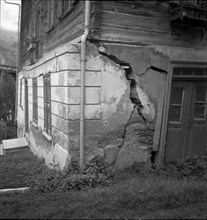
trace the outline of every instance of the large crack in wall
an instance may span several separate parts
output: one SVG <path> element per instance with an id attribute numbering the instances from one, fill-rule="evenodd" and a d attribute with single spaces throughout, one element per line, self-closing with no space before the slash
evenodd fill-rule
<path id="1" fill-rule="evenodd" d="M 127 137 L 127 132 L 129 125 L 134 113 L 135 110 L 142 119 L 146 128 L 136 133 L 137 138 L 141 143 L 144 139 L 144 143 L 150 144 L 152 147 L 153 143 L 154 125 L 154 120 L 150 119 L 143 114 L 144 107 L 142 102 L 139 97 L 138 91 L 142 88 L 138 87 L 138 82 L 131 66 L 128 62 L 120 60 L 116 56 L 109 54 L 104 50 L 104 52 L 98 49 L 99 54 L 106 57 L 118 65 L 121 69 L 125 71 L 125 76 L 129 83 L 130 87 L 130 97 L 129 97 L 134 107 L 131 113 L 127 122 L 124 127 L 124 131 L 122 136 L 123 140 L 123 144 L 119 147 L 123 147 L 126 141 Z M 163 73 L 167 73 L 166 71 L 158 67 L 151 65 L 151 61 L 149 56 L 149 66 L 144 72 L 139 74 L 138 77 L 141 77 L 140 78 L 146 74 L 150 70 L 154 70 L 152 71 Z M 152 167 L 153 167 L 155 154 L 154 154 L 151 149 L 151 157 L 150 159 L 152 163 Z"/>

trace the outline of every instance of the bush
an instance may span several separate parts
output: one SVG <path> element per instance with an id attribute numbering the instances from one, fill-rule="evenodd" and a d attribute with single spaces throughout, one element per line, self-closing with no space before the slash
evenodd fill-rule
<path id="1" fill-rule="evenodd" d="M 207 152 L 204 152 L 202 155 L 198 156 L 189 157 L 182 161 L 177 161 L 169 162 L 165 167 L 165 171 L 166 171 L 171 174 L 180 177 L 186 177 L 199 178 L 203 180 L 207 180 Z"/>
<path id="2" fill-rule="evenodd" d="M 78 161 L 72 161 L 68 168 L 62 172 L 58 170 L 54 169 L 50 169 L 44 165 L 40 163 L 39 168 L 34 168 L 33 174 L 30 179 L 30 185 L 33 190 L 38 190 L 42 192 L 61 191 L 78 190 L 82 190 L 93 187 L 100 186 L 106 186 L 111 184 L 113 175 L 112 167 L 107 166 L 102 158 L 97 157 L 93 159 L 90 163 L 86 164 L 85 168 L 84 168 L 83 172 L 80 171 Z"/>

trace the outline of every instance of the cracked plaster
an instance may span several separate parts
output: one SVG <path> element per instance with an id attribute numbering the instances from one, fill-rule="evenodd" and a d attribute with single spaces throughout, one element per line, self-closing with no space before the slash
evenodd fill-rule
<path id="1" fill-rule="evenodd" d="M 133 69 L 131 72 L 136 82 L 136 90 L 138 94 L 138 98 L 141 102 L 144 108 L 137 112 L 143 119 L 145 123 L 146 129 L 150 128 L 150 129 L 154 130 L 153 146 L 153 150 L 158 150 L 159 139 L 161 123 L 161 114 L 163 106 L 165 88 L 166 76 L 167 72 L 169 68 L 169 57 L 162 53 L 151 48 L 141 48 L 141 53 L 136 56 L 132 56 L 133 52 L 134 51 L 130 51 L 130 60 L 127 59 L 126 50 L 119 49 L 119 48 L 113 51 L 109 46 L 104 52 L 100 52 L 101 55 L 103 55 L 114 62 L 118 66 L 126 71 L 127 66 Z M 136 108 L 133 108 L 124 127 L 122 147 L 119 153 L 118 159 L 121 154 L 122 154 L 123 148 L 127 148 L 126 144 L 126 140 L 127 133 L 129 129 L 127 129 L 134 114 Z M 154 85 L 149 81 L 149 87 L 151 86 L 153 87 L 149 89 L 145 79 L 146 75 L 149 80 L 153 80 L 153 77 L 157 77 L 157 73 L 159 75 L 164 75 L 158 77 L 158 80 L 161 79 L 161 90 L 159 87 L 160 82 L 155 81 Z M 145 160 L 150 154 L 144 154 Z M 131 164 L 131 159 L 127 158 L 129 159 L 128 165 Z M 150 74 L 154 72 L 154 76 Z M 135 64 L 136 61 L 136 68 L 134 68 Z M 135 159 L 134 162 L 138 162 Z M 155 96 L 152 94 L 155 93 Z"/>

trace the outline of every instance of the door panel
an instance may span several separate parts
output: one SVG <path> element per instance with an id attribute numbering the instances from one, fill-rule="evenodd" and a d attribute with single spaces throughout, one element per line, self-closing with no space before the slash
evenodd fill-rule
<path id="1" fill-rule="evenodd" d="M 183 145 L 185 144 L 185 140 L 184 138 L 186 134 L 186 125 L 188 118 L 188 114 L 189 109 L 188 107 L 192 89 L 192 84 L 188 82 L 180 82 L 174 81 L 172 84 L 172 88 L 170 101 L 169 116 L 168 126 L 167 139 L 166 155 L 165 159 L 166 161 L 173 160 L 182 159 L 183 155 Z"/>

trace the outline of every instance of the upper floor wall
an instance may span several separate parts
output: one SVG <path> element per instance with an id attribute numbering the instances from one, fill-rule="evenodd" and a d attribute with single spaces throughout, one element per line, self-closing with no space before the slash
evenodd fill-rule
<path id="1" fill-rule="evenodd" d="M 174 25 L 174 28 L 171 27 L 170 6 L 170 0 L 135 0 L 127 1 L 123 0 L 121 1 L 100 1 L 96 3 L 99 5 L 99 13 L 95 15 L 94 22 L 95 20 L 95 38 L 105 41 L 125 43 L 144 45 L 153 45 L 174 46 L 202 48 L 206 43 L 207 36 L 205 35 L 203 40 L 201 40 L 201 27 L 192 25 L 192 21 L 189 25 Z M 174 0 L 174 2 L 190 2 L 189 5 L 193 7 L 198 3 L 200 7 L 206 5 L 206 1 L 200 0 L 193 1 L 191 0 Z M 207 13 L 204 14 L 204 11 L 198 12 L 201 13 L 197 16 L 204 17 L 207 21 Z"/>
<path id="2" fill-rule="evenodd" d="M 151 45 L 175 47 L 202 48 L 206 47 L 207 38 L 206 33 L 201 41 L 201 27 L 190 25 L 177 25 L 172 29 L 169 10 L 170 1 L 164 0 L 133 0 L 129 1 L 123 0 L 121 1 L 91 1 L 91 18 L 89 39 L 112 43 L 114 42 L 141 45 Z M 30 65 L 36 62 L 48 52 L 60 45 L 67 43 L 81 36 L 84 31 L 84 23 L 85 1 L 79 0 L 22 0 L 21 40 L 21 54 L 20 59 L 21 66 Z M 205 0 L 190 1 L 196 4 L 200 1 L 205 3 Z M 204 13 L 202 16 L 207 18 L 207 14 Z M 181 0 L 173 0 L 178 2 Z"/>
<path id="3" fill-rule="evenodd" d="M 79 36 L 83 33 L 84 15 L 84 1 L 76 0 L 22 0 L 21 34 L 20 37 L 20 59 L 21 68 L 26 65 L 31 65 L 38 61 L 44 54 L 60 45 L 71 41 Z"/>

